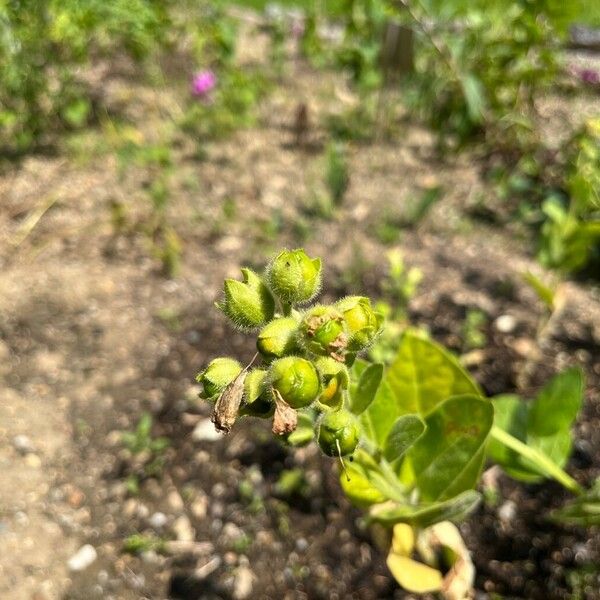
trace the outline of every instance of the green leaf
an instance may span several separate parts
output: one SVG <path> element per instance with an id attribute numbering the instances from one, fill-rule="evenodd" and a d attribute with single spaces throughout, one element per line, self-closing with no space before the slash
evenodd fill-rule
<path id="1" fill-rule="evenodd" d="M 384 450 L 384 456 L 387 461 L 391 463 L 402 458 L 408 449 L 418 440 L 425 430 L 425 424 L 421 418 L 416 415 L 403 415 L 396 420 L 389 433 L 386 440 Z"/>
<path id="2" fill-rule="evenodd" d="M 470 119 L 475 123 L 482 123 L 484 119 L 485 100 L 484 93 L 484 89 L 479 79 L 471 73 L 468 73 L 462 77 L 460 81 Z"/>
<path id="3" fill-rule="evenodd" d="M 500 395 L 492 399 L 494 410 L 494 424 L 522 442 L 526 442 L 527 431 L 528 409 L 527 405 L 518 395 Z M 490 458 L 505 469 L 508 475 L 517 479 L 534 482 L 539 479 L 539 475 L 523 468 L 520 455 L 500 442 L 492 438 L 489 443 L 487 451 Z"/>
<path id="4" fill-rule="evenodd" d="M 571 525 L 584 526 L 596 526 L 600 525 L 600 479 L 597 479 L 593 487 L 561 508 L 552 512 L 551 515 L 552 520 Z"/>
<path id="5" fill-rule="evenodd" d="M 555 376 L 542 390 L 530 407 L 527 430 L 527 444 L 543 452 L 554 462 L 561 467 L 565 465 L 571 451 L 572 442 L 570 429 L 581 407 L 583 394 L 583 376 L 580 368 L 571 368 Z"/>
<path id="6" fill-rule="evenodd" d="M 366 451 L 358 449 L 354 454 L 352 463 L 348 463 L 346 467 L 350 482 L 343 472 L 340 476 L 340 481 L 344 490 L 351 499 L 358 494 L 357 486 L 364 487 L 364 480 L 369 483 L 369 488 L 376 491 L 378 492 L 377 501 L 394 500 L 401 502 L 405 500 L 405 495 L 406 491 L 397 478 L 396 475 L 384 460 L 380 465 Z"/>
<path id="7" fill-rule="evenodd" d="M 375 363 L 370 365 L 364 369 L 350 398 L 350 409 L 354 414 L 359 415 L 366 410 L 373 400 L 381 381 L 383 373 L 383 365 L 379 363 Z"/>
<path id="8" fill-rule="evenodd" d="M 286 439 L 286 442 L 292 446 L 299 447 L 306 445 L 314 439 L 315 435 L 314 429 L 315 425 L 315 412 L 311 409 L 298 410 L 298 420 L 296 429 L 289 434 Z"/>
<path id="9" fill-rule="evenodd" d="M 377 465 L 373 459 L 363 450 L 358 449 L 354 455 L 354 461 L 346 464 L 346 469 L 347 473 L 340 473 L 340 483 L 343 490 L 353 504 L 362 508 L 385 501 L 389 498 L 377 488 L 372 479 L 373 470 L 377 469 Z"/>
<path id="10" fill-rule="evenodd" d="M 559 468 L 566 464 L 572 448 L 571 427 L 581 407 L 583 392 L 583 374 L 578 368 L 571 368 L 557 375 L 549 381 L 534 401 L 528 403 L 516 396 L 500 396 L 493 400 L 495 411 L 495 425 L 529 447 L 542 453 Z M 528 482 L 537 482 L 547 476 L 547 471 L 533 460 L 522 456 L 497 440 L 491 440 L 488 450 L 491 459 L 497 463 L 513 478 Z"/>
<path id="11" fill-rule="evenodd" d="M 490 400 L 474 395 L 463 395 L 450 398 L 438 406 L 425 420 L 427 428 L 424 434 L 409 451 L 408 456 L 411 461 L 418 488 L 424 501 L 445 500 L 474 487 L 478 480 L 485 456 L 485 446 L 493 421 L 494 412 Z"/>
<path id="12" fill-rule="evenodd" d="M 461 521 L 476 508 L 482 496 L 475 490 L 468 490 L 446 501 L 413 505 L 394 503 L 386 503 L 372 507 L 368 519 L 387 525 L 403 522 L 415 526 L 425 528 L 439 522 L 449 520 L 455 522 Z"/>
<path id="13" fill-rule="evenodd" d="M 373 402 L 363 414 L 361 420 L 367 434 L 381 449 L 397 417 L 407 414 L 415 414 L 424 417 L 436 409 L 439 404 L 451 396 L 463 394 L 482 395 L 477 385 L 456 359 L 440 345 L 430 340 L 424 339 L 413 332 L 407 330 L 402 337 L 396 358 L 386 371 Z"/>

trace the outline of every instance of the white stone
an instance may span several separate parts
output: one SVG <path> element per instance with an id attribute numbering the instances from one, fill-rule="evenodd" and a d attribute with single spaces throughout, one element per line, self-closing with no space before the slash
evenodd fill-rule
<path id="1" fill-rule="evenodd" d="M 197 423 L 192 433 L 192 440 L 196 442 L 209 441 L 215 441 L 221 439 L 222 435 L 216 430 L 214 424 L 208 419 L 203 419 Z"/>
<path id="2" fill-rule="evenodd" d="M 20 454 L 25 455 L 36 451 L 30 439 L 25 435 L 18 435 L 13 438 L 13 446 Z"/>
<path id="3" fill-rule="evenodd" d="M 149 517 L 148 521 L 151 527 L 155 529 L 159 529 L 163 528 L 166 524 L 168 520 L 167 516 L 161 512 L 155 512 Z"/>
<path id="4" fill-rule="evenodd" d="M 495 326 L 498 331 L 502 333 L 511 333 L 515 329 L 517 324 L 517 320 L 511 315 L 507 314 L 503 314 L 495 320 Z"/>
<path id="5" fill-rule="evenodd" d="M 70 571 L 75 572 L 83 571 L 93 564 L 97 558 L 97 553 L 95 548 L 89 544 L 83 546 L 68 560 L 67 565 Z"/>

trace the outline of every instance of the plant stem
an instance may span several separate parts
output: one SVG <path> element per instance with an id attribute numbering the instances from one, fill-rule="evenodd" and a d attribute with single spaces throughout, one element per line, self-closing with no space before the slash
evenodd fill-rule
<path id="1" fill-rule="evenodd" d="M 571 492 L 579 496 L 585 491 L 578 483 L 561 468 L 543 453 L 527 445 L 503 430 L 496 426 L 493 426 L 490 433 L 492 437 L 509 448 L 531 461 L 544 473 L 558 482 Z"/>
<path id="2" fill-rule="evenodd" d="M 287 303 L 282 301 L 281 303 L 282 309 L 282 313 L 284 317 L 287 317 L 291 315 L 292 308 L 292 304 L 291 303 Z"/>

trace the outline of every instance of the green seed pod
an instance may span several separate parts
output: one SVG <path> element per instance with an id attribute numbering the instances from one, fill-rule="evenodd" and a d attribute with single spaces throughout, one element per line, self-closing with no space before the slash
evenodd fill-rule
<path id="1" fill-rule="evenodd" d="M 267 388 L 266 383 L 267 370 L 257 368 L 248 372 L 244 382 L 244 400 L 246 404 L 253 404 L 261 395 L 265 393 Z"/>
<path id="2" fill-rule="evenodd" d="M 243 329 L 252 329 L 264 325 L 273 318 L 275 306 L 273 296 L 261 278 L 251 269 L 241 269 L 243 277 L 243 282 L 231 279 L 226 279 L 224 285 L 224 300 L 216 304 L 234 324 Z"/>
<path id="3" fill-rule="evenodd" d="M 350 335 L 350 339 L 348 345 L 348 349 L 354 352 L 362 350 L 371 344 L 380 332 L 383 324 L 383 315 L 373 310 L 371 306 L 369 298 L 358 296 L 349 296 L 336 303 L 336 307 L 343 315 Z"/>
<path id="4" fill-rule="evenodd" d="M 343 390 L 348 389 L 349 379 L 348 369 L 338 361 L 328 357 L 320 357 L 314 362 L 320 375 L 323 383 L 322 391 L 318 399 L 318 404 L 321 409 L 337 409 L 343 404 Z"/>
<path id="5" fill-rule="evenodd" d="M 280 395 L 282 399 L 294 409 L 305 407 L 312 403 L 318 396 L 320 389 L 320 380 L 317 371 L 312 363 L 305 359 L 293 356 L 277 359 L 271 366 L 269 378 L 272 386 Z"/>
<path id="6" fill-rule="evenodd" d="M 282 302 L 290 304 L 300 304 L 308 302 L 318 293 L 321 283 L 321 259 L 312 259 L 301 249 L 294 250 L 283 250 L 272 260 L 267 269 L 267 280 L 270 287 Z"/>
<path id="7" fill-rule="evenodd" d="M 359 441 L 359 429 L 354 415 L 345 409 L 342 409 L 337 411 L 325 413 L 320 422 L 317 435 L 317 441 L 322 451 L 329 456 L 345 456 L 353 453 L 357 446 Z"/>
<path id="8" fill-rule="evenodd" d="M 338 360 L 342 361 L 348 340 L 343 315 L 331 306 L 318 306 L 311 309 L 304 317 L 300 325 L 301 343 L 308 351 L 321 356 L 329 356 Z"/>
<path id="9" fill-rule="evenodd" d="M 282 317 L 274 320 L 267 324 L 260 332 L 257 341 L 257 348 L 262 355 L 266 358 L 279 358 L 287 354 L 293 353 L 296 347 L 295 335 L 299 326 L 297 322 L 293 317 Z"/>
<path id="10" fill-rule="evenodd" d="M 220 394 L 237 376 L 242 370 L 242 366 L 237 360 L 226 357 L 221 357 L 210 362 L 206 369 L 197 375 L 196 381 L 203 384 L 204 391 L 201 396 L 207 399 L 211 399 Z"/>

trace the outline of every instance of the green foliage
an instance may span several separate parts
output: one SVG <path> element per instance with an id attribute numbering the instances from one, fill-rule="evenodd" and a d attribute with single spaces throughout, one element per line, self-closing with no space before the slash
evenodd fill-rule
<path id="1" fill-rule="evenodd" d="M 204 100 L 190 96 L 185 111 L 179 123 L 184 132 L 190 135 L 200 144 L 210 140 L 221 138 L 230 134 L 235 130 L 252 126 L 256 121 L 257 116 L 255 109 L 268 88 L 268 81 L 261 72 L 230 66 L 225 70 L 219 71 L 217 75 L 217 83 L 210 99 Z"/>
<path id="2" fill-rule="evenodd" d="M 153 438 L 151 433 L 152 427 L 152 416 L 148 413 L 144 413 L 139 420 L 135 430 L 132 432 L 124 432 L 122 435 L 122 441 L 126 448 L 134 455 L 139 454 L 145 451 L 158 454 L 162 453 L 169 445 L 168 439 L 163 437 Z"/>
<path id="3" fill-rule="evenodd" d="M 350 180 L 346 150 L 340 143 L 332 142 L 328 146 L 326 152 L 326 171 L 325 180 L 334 206 L 340 206 L 343 200 L 345 194 L 349 186 Z"/>
<path id="4" fill-rule="evenodd" d="M 123 541 L 123 552 L 134 554 L 140 554 L 153 551 L 156 552 L 165 552 L 165 541 L 152 535 L 148 535 L 136 533 L 129 536 Z"/>
<path id="5" fill-rule="evenodd" d="M 484 347 L 487 341 L 487 338 L 485 332 L 485 327 L 488 321 L 486 314 L 477 309 L 468 309 L 466 314 L 464 323 L 462 329 L 462 335 L 464 347 L 466 350 L 470 350 Z"/>
<path id="6" fill-rule="evenodd" d="M 564 161 L 566 165 L 565 188 L 568 195 L 568 200 L 556 193 L 547 198 L 542 207 L 545 219 L 541 232 L 539 259 L 546 266 L 568 272 L 577 272 L 587 267 L 600 266 L 600 119 L 591 119 L 571 138 L 564 151 L 566 155 Z"/>
<path id="7" fill-rule="evenodd" d="M 463 17 L 464 26 L 457 29 L 451 25 L 446 28 L 439 21 L 433 30 L 425 24 L 431 17 L 421 4 L 412 14 L 414 23 L 423 35 L 417 51 L 417 72 L 407 98 L 415 112 L 440 134 L 440 143 L 454 142 L 460 145 L 483 135 L 499 150 L 527 147 L 532 141 L 531 119 L 534 109 L 534 101 L 553 80 L 557 72 L 556 43 L 550 22 L 539 3 L 523 0 L 500 7 L 471 8 Z"/>
<path id="8" fill-rule="evenodd" d="M 600 479 L 596 479 L 592 487 L 583 494 L 572 500 L 564 506 L 554 511 L 551 516 L 554 520 L 564 524 L 587 527 L 600 525 Z"/>
<path id="9" fill-rule="evenodd" d="M 493 399 L 495 414 L 494 425 L 531 447 L 544 453 L 552 462 L 561 467 L 565 465 L 571 451 L 572 441 L 570 429 L 581 407 L 583 391 L 583 375 L 579 369 L 574 368 L 563 372 L 556 376 L 547 384 L 533 401 L 526 403 L 516 395 L 504 395 Z M 534 463 L 493 439 L 488 448 L 490 457 L 501 466 L 514 478 L 531 482 L 540 480 L 546 473 Z"/>
<path id="10" fill-rule="evenodd" d="M 77 74 L 79 66 L 89 64 L 94 54 L 113 56 L 120 51 L 139 61 L 149 55 L 162 40 L 169 22 L 163 0 L 117 0 L 110 2 L 99 0 L 80 1 L 36 0 L 3 0 L 0 4 L 0 132 L 2 142 L 10 151 L 21 151 L 44 141 L 44 135 L 54 130 L 85 125 L 92 113 L 93 99 L 99 97 L 98 90 L 93 90 Z"/>

